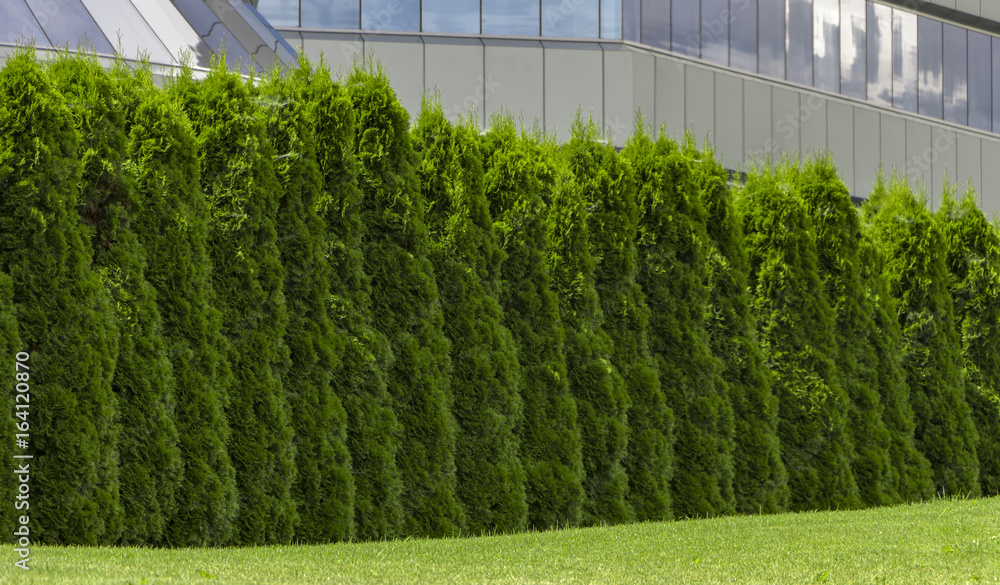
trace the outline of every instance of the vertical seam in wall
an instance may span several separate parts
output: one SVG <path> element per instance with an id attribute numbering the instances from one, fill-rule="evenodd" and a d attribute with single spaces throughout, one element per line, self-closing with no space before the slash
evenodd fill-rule
<path id="1" fill-rule="evenodd" d="M 606 113 L 606 53 L 604 44 L 600 42 L 602 59 L 601 70 L 602 75 L 601 86 L 601 98 L 602 102 L 600 127 L 602 138 L 607 126 Z"/>
<path id="2" fill-rule="evenodd" d="M 546 68 L 547 52 L 546 46 L 541 42 L 539 41 L 542 51 L 541 55 L 542 57 L 542 71 L 543 75 L 542 84 L 542 128 L 543 134 L 547 134 L 547 113 L 546 104 L 547 98 L 546 91 L 547 81 L 548 81 Z M 541 28 L 541 19 L 539 25 Z"/>
<path id="3" fill-rule="evenodd" d="M 485 81 L 487 77 L 486 64 L 486 57 L 485 53 L 486 45 L 484 41 L 480 38 L 479 40 L 482 52 L 482 65 L 483 87 L 483 98 L 482 111 L 481 128 L 485 130 L 486 126 L 487 105 L 486 102 L 487 99 Z M 482 2 L 480 2 L 480 6 L 482 6 Z"/>

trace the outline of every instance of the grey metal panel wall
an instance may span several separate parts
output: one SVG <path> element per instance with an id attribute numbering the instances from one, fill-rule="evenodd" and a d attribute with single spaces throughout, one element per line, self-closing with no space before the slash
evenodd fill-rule
<path id="1" fill-rule="evenodd" d="M 743 122 L 744 118 L 743 91 L 743 79 L 718 72 L 715 75 L 715 97 L 716 140 L 715 142 L 716 154 L 727 168 L 735 169 L 739 167 L 743 158 Z"/>
<path id="2" fill-rule="evenodd" d="M 716 141 L 714 102 L 706 97 L 715 95 L 714 76 L 712 71 L 704 68 L 693 66 L 687 66 L 685 80 L 685 129 L 691 130 L 699 144 L 707 138 L 711 143 Z"/>
<path id="3" fill-rule="evenodd" d="M 992 217 L 1000 211 L 1000 173 L 1000 142 L 986 140 L 982 140 L 982 182 L 984 189 L 980 191 L 981 206 L 988 217 Z"/>
<path id="4" fill-rule="evenodd" d="M 992 0 L 988 0 L 981 3 L 981 16 L 996 21 L 1000 21 L 1000 3 Z"/>
<path id="5" fill-rule="evenodd" d="M 459 115 L 468 116 L 470 111 L 475 110 L 480 126 L 485 123 L 485 106 L 484 101 L 487 93 L 495 91 L 497 81 L 485 75 L 482 43 L 477 40 L 462 41 L 432 42 L 428 39 L 425 43 L 425 84 L 429 92 L 436 90 L 440 93 L 442 105 L 449 118 L 456 119 Z"/>
<path id="6" fill-rule="evenodd" d="M 916 188 L 927 190 L 931 187 L 931 159 L 932 155 L 930 127 L 924 123 L 912 120 L 907 120 L 906 127 L 906 154 L 907 158 L 906 175 L 911 184 Z"/>
<path id="7" fill-rule="evenodd" d="M 683 62 L 663 57 L 656 57 L 655 74 L 655 108 L 654 131 L 659 132 L 664 123 L 668 134 L 678 137 L 682 136 L 685 123 L 685 99 L 684 85 L 685 75 Z"/>
<path id="8" fill-rule="evenodd" d="M 827 107 L 828 101 L 814 94 L 802 93 L 800 97 L 800 108 L 801 116 L 800 125 L 801 157 L 805 158 L 813 154 L 818 150 L 824 152 L 827 148 L 827 127 L 828 118 Z"/>
<path id="9" fill-rule="evenodd" d="M 772 135 L 772 106 L 771 85 L 752 80 L 744 80 L 744 166 L 754 162 L 766 163 L 772 153 L 773 144 Z"/>
<path id="10" fill-rule="evenodd" d="M 391 84 L 404 108 L 413 116 L 419 111 L 425 85 L 424 74 L 424 59 L 423 44 L 421 40 L 403 36 L 390 39 L 382 36 L 376 37 L 364 37 L 365 60 L 375 59 L 381 62 L 389 78 Z"/>
<path id="11" fill-rule="evenodd" d="M 900 117 L 885 113 L 880 113 L 881 133 L 880 156 L 886 178 L 891 177 L 894 171 L 904 175 L 906 171 L 906 121 Z"/>
<path id="12" fill-rule="evenodd" d="M 941 193 L 945 178 L 951 183 L 956 183 L 957 171 L 957 147 L 958 135 L 955 131 L 939 128 L 933 128 L 932 135 L 932 147 L 933 151 L 932 160 L 932 186 L 928 191 L 932 194 L 931 201 L 931 208 L 936 210 L 940 206 Z"/>
<path id="13" fill-rule="evenodd" d="M 854 108 L 854 185 L 850 186 L 854 195 L 861 197 L 869 197 L 877 175 L 881 152 L 881 127 L 878 112 L 862 108 Z"/>
<path id="14" fill-rule="evenodd" d="M 976 137 L 961 133 L 958 137 L 957 154 L 957 173 L 956 178 L 959 184 L 958 189 L 959 195 L 963 195 L 970 182 L 978 194 L 982 190 L 982 140 Z M 994 161 L 995 165 L 1000 161 Z"/>
<path id="15" fill-rule="evenodd" d="M 654 57 L 647 52 L 632 50 L 634 78 L 633 83 L 634 111 L 642 112 L 645 122 L 649 125 L 653 125 L 655 121 L 655 72 L 656 62 Z"/>
<path id="16" fill-rule="evenodd" d="M 956 9 L 971 15 L 978 16 L 982 16 L 981 8 L 981 4 L 980 0 L 957 0 L 955 4 Z M 992 3 L 996 0 L 986 0 L 987 3 Z"/>
<path id="17" fill-rule="evenodd" d="M 312 63 L 319 63 L 322 56 L 330 66 L 331 71 L 344 73 L 349 72 L 356 58 L 359 62 L 364 59 L 364 43 L 360 34 L 338 34 L 307 32 L 298 33 L 303 48 Z M 288 42 L 293 42 L 287 32 L 282 32 Z"/>
<path id="18" fill-rule="evenodd" d="M 523 118 L 525 124 L 530 127 L 536 119 L 540 126 L 544 124 L 543 73 L 543 54 L 541 44 L 536 42 L 516 44 L 496 44 L 485 42 L 485 70 L 487 78 L 492 79 L 496 85 L 494 90 L 486 95 L 486 119 L 502 107 Z"/>
<path id="19" fill-rule="evenodd" d="M 591 116 L 599 127 L 603 127 L 603 64 L 602 51 L 585 48 L 576 48 L 580 45 L 568 45 L 574 48 L 559 48 L 545 45 L 544 55 L 545 63 L 545 129 L 547 133 L 555 132 L 560 142 L 569 139 L 571 125 L 577 110 L 581 111 L 584 120 Z"/>
<path id="20" fill-rule="evenodd" d="M 636 75 L 634 68 L 635 63 L 632 52 L 625 50 L 610 49 L 603 51 L 604 80 L 603 95 L 604 109 L 603 113 L 604 129 L 611 137 L 615 144 L 623 144 L 632 131 L 633 115 L 635 107 L 635 89 L 634 82 Z"/>
<path id="21" fill-rule="evenodd" d="M 832 101 L 827 105 L 828 121 L 828 141 L 827 145 L 837 164 L 839 170 L 844 181 L 855 194 L 855 176 L 854 153 L 855 148 L 854 131 L 854 107 L 837 101 Z"/>
<path id="22" fill-rule="evenodd" d="M 801 115 L 799 95 L 792 90 L 776 87 L 772 91 L 772 120 L 774 127 L 772 133 L 775 156 L 787 155 L 794 159 L 799 158 L 800 153 Z"/>

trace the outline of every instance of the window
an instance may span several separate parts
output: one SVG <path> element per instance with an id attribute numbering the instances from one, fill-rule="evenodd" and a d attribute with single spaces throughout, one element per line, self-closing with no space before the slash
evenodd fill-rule
<path id="1" fill-rule="evenodd" d="M 480 0 L 422 0 L 422 30 L 428 32 L 471 34 L 478 34 L 480 30 Z"/>
<path id="2" fill-rule="evenodd" d="M 27 4 L 53 46 L 62 47 L 68 44 L 71 49 L 75 49 L 82 44 L 88 51 L 91 47 L 99 53 L 110 55 L 115 53 L 114 48 L 91 17 L 89 13 L 78 0 L 65 0 L 61 2 L 55 2 L 40 0 L 28 0 Z"/>
<path id="3" fill-rule="evenodd" d="M 730 25 L 729 0 L 702 0 L 701 37 L 701 46 L 702 58 L 723 65 L 729 65 L 729 39 Z"/>
<path id="4" fill-rule="evenodd" d="M 951 122 L 966 125 L 968 124 L 968 62 L 967 33 L 966 29 L 951 25 L 945 24 L 943 28 L 943 87 L 944 119 Z"/>
<path id="5" fill-rule="evenodd" d="M 641 11 L 641 42 L 648 45 L 670 50 L 670 0 L 642 0 Z"/>
<path id="6" fill-rule="evenodd" d="M 12 44 L 26 43 L 31 42 L 39 46 L 51 46 L 35 18 L 22 0 L 12 0 L 7 2 L 0 2 L 0 38 L 4 42 Z"/>
<path id="7" fill-rule="evenodd" d="M 990 36 L 973 31 L 968 31 L 968 125 L 987 131 L 991 131 L 992 99 L 992 56 Z"/>
<path id="8" fill-rule="evenodd" d="M 600 4 L 601 14 L 600 37 L 607 39 L 622 39 L 622 0 L 601 0 Z"/>
<path id="9" fill-rule="evenodd" d="M 367 30 L 400 31 L 420 31 L 420 0 L 363 0 L 361 12 L 362 16 L 362 29 Z"/>
<path id="10" fill-rule="evenodd" d="M 841 53 L 841 93 L 856 98 L 865 99 L 867 87 L 866 60 L 866 22 L 867 14 L 865 0 L 841 0 L 841 18 L 840 23 L 841 39 L 840 43 Z"/>
<path id="11" fill-rule="evenodd" d="M 332 0 L 301 0 L 301 17 L 303 26 L 307 28 L 320 28 L 351 29 L 356 30 L 360 28 L 360 1 L 349 1 L 345 2 Z"/>
<path id="12" fill-rule="evenodd" d="M 257 7 L 258 11 L 265 17 L 270 24 L 277 27 L 299 27 L 299 0 L 259 0 Z M 358 26 L 358 18 L 354 19 L 354 27 Z M 325 2 L 328 4 L 335 4 L 332 2 Z M 305 4 L 309 1 L 305 0 Z"/>
<path id="13" fill-rule="evenodd" d="M 840 36 L 839 25 L 840 13 L 838 0 L 815 0 L 814 5 L 813 35 L 814 63 L 814 86 L 820 89 L 835 92 L 840 92 Z"/>
<path id="14" fill-rule="evenodd" d="M 925 17 L 918 17 L 918 113 L 941 119 L 943 114 L 942 43 L 942 22 Z"/>
<path id="15" fill-rule="evenodd" d="M 730 9 L 731 13 L 730 38 L 730 65 L 736 68 L 757 73 L 758 30 L 757 25 L 757 0 L 739 0 L 731 3 Z"/>
<path id="16" fill-rule="evenodd" d="M 482 34 L 522 36 L 538 36 L 540 32 L 539 0 L 482 0 Z"/>
<path id="17" fill-rule="evenodd" d="M 641 0 L 623 0 L 623 38 L 630 41 L 639 42 L 640 38 Z"/>
<path id="18" fill-rule="evenodd" d="M 599 38 L 599 0 L 542 0 L 542 9 L 541 16 L 543 36 L 582 38 Z"/>
<path id="19" fill-rule="evenodd" d="M 917 15 L 893 8 L 893 107 L 917 113 L 917 78 L 918 74 L 917 63 L 918 52 L 917 47 Z"/>
<path id="20" fill-rule="evenodd" d="M 787 35 L 786 39 L 787 55 L 787 80 L 809 86 L 813 83 L 813 6 L 811 0 L 788 0 L 786 9 L 787 19 Z"/>
<path id="21" fill-rule="evenodd" d="M 672 51 L 694 57 L 700 57 L 700 48 L 701 44 L 700 37 L 700 2 L 679 0 L 672 3 L 671 23 L 672 27 Z"/>
<path id="22" fill-rule="evenodd" d="M 785 79 L 785 37 L 786 11 L 785 0 L 758 0 L 759 39 L 758 48 L 758 69 L 759 73 L 781 79 Z"/>
<path id="23" fill-rule="evenodd" d="M 867 6 L 867 97 L 869 101 L 888 106 L 892 106 L 892 97 L 893 67 L 892 63 L 893 49 L 892 29 L 893 25 L 891 8 L 885 5 L 869 2 Z"/>

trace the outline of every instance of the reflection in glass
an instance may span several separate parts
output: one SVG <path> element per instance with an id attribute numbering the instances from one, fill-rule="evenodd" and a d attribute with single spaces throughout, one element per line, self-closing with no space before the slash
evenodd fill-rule
<path id="1" fill-rule="evenodd" d="M 607 39 L 622 39 L 622 0 L 600 0 L 601 18 L 600 37 Z"/>
<path id="2" fill-rule="evenodd" d="M 759 24 L 758 69 L 759 73 L 781 79 L 785 79 L 785 0 L 759 0 L 758 11 Z"/>
<path id="3" fill-rule="evenodd" d="M 755 73 L 757 68 L 758 31 L 757 26 L 757 0 L 735 0 L 731 3 L 730 48 L 730 66 Z"/>
<path id="4" fill-rule="evenodd" d="M 964 125 L 968 124 L 968 66 L 967 61 L 968 55 L 966 29 L 945 23 L 943 33 L 943 86 L 944 120 Z"/>
<path id="5" fill-rule="evenodd" d="M 652 46 L 670 50 L 670 0 L 643 0 L 641 14 L 641 42 Z"/>
<path id="6" fill-rule="evenodd" d="M 210 10 L 203 0 L 171 0 L 178 11 L 204 42 L 214 52 L 220 52 L 224 47 L 227 63 L 231 68 L 247 70 L 252 60 L 248 51 L 239 41 L 214 12 Z"/>
<path id="7" fill-rule="evenodd" d="M 360 2 L 356 1 L 314 0 L 301 0 L 301 23 L 306 28 L 321 28 L 352 29 L 356 30 L 360 28 Z"/>
<path id="8" fill-rule="evenodd" d="M 0 42 L 12 44 L 21 44 L 30 43 L 37 46 L 51 46 L 35 18 L 22 0 L 12 0 L 0 3 Z"/>
<path id="9" fill-rule="evenodd" d="M 987 131 L 991 131 L 992 85 L 992 56 L 990 36 L 973 31 L 968 31 L 968 102 L 969 116 L 968 125 Z"/>
<path id="10" fill-rule="evenodd" d="M 454 33 L 465 34 L 478 34 L 480 30 L 479 0 L 422 0 L 422 30 L 426 32 Z"/>
<path id="11" fill-rule="evenodd" d="M 787 35 L 786 39 L 787 57 L 787 80 L 806 85 L 813 85 L 813 13 L 811 0 L 788 0 L 787 7 Z"/>
<path id="12" fill-rule="evenodd" d="M 420 0 L 362 0 L 362 30 L 401 31 L 419 31 L 420 21 Z"/>
<path id="13" fill-rule="evenodd" d="M 940 119 L 943 115 L 942 58 L 942 22 L 924 17 L 918 17 L 918 113 Z"/>
<path id="14" fill-rule="evenodd" d="M 623 39 L 631 41 L 640 42 L 640 29 L 641 7 L 640 0 L 623 0 Z"/>
<path id="15" fill-rule="evenodd" d="M 129 2 L 117 6 L 102 0 L 83 0 L 84 5 L 107 37 L 117 39 L 118 48 L 126 58 L 136 58 L 141 54 L 146 54 L 152 62 L 166 64 L 179 62 L 166 48 L 144 19 Z"/>
<path id="16" fill-rule="evenodd" d="M 694 57 L 700 57 L 700 2 L 693 2 L 680 0 L 672 3 L 671 23 L 672 27 L 672 51 Z"/>
<path id="17" fill-rule="evenodd" d="M 892 27 L 892 9 L 884 5 L 871 2 L 867 4 L 867 99 L 873 102 L 888 106 L 892 106 L 892 85 L 893 79 L 892 60 L 893 50 Z"/>
<path id="18" fill-rule="evenodd" d="M 65 0 L 58 2 L 39 0 L 27 0 L 27 4 L 48 38 L 54 46 L 62 47 L 68 44 L 70 48 L 74 49 L 81 45 L 88 49 L 92 47 L 99 53 L 110 55 L 115 53 L 111 44 L 83 6 L 79 0 Z"/>
<path id="19" fill-rule="evenodd" d="M 840 13 L 838 0 L 815 0 L 814 5 L 813 47 L 814 53 L 814 84 L 817 88 L 834 92 L 840 92 L 840 38 L 839 23 Z"/>
<path id="20" fill-rule="evenodd" d="M 702 0 L 701 47 L 702 58 L 723 65 L 729 65 L 729 31 L 730 27 L 729 0 Z"/>
<path id="21" fill-rule="evenodd" d="M 542 0 L 542 36 L 581 38 L 599 38 L 599 0 Z"/>
<path id="22" fill-rule="evenodd" d="M 900 10 L 893 9 L 893 106 L 902 109 L 917 113 L 917 15 Z"/>
<path id="23" fill-rule="evenodd" d="M 482 34 L 499 35 L 530 36 L 539 36 L 540 32 L 539 0 L 482 0 Z"/>
<path id="24" fill-rule="evenodd" d="M 865 0 L 841 0 L 841 94 L 865 100 L 867 87 L 866 64 L 866 19 L 867 15 Z"/>
<path id="25" fill-rule="evenodd" d="M 272 25 L 278 27 L 299 27 L 299 0 L 259 0 L 257 9 L 267 20 Z M 357 18 L 354 23 L 357 24 Z"/>

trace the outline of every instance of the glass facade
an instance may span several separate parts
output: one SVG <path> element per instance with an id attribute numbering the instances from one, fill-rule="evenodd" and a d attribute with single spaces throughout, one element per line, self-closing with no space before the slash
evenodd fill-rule
<path id="1" fill-rule="evenodd" d="M 984 130 L 1000 132 L 1000 72 L 994 74 L 992 63 L 1000 63 L 1000 38 L 871 0 L 261 0 L 258 9 L 276 26 L 354 30 L 401 30 L 461 34 L 565 38 L 623 39 L 718 64 Z M 13 35 L 38 29 L 21 5 L 41 0 L 9 0 L 0 10 L 0 22 L 8 23 L 0 34 Z"/>

